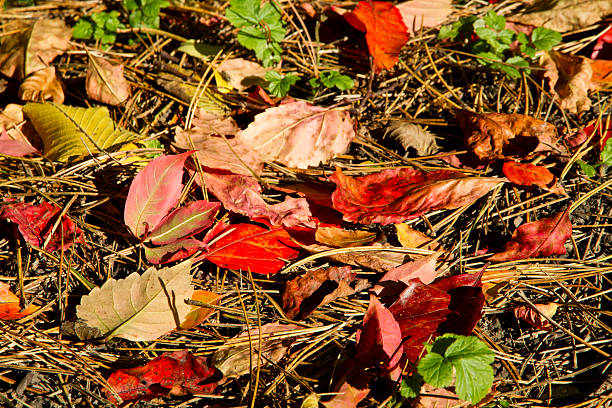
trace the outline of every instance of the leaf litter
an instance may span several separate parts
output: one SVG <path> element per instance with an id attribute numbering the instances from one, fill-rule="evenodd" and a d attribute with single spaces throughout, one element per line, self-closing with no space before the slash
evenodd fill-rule
<path id="1" fill-rule="evenodd" d="M 111 12 L 126 26 L 135 20 L 123 11 L 139 7 L 125 0 L 126 10 L 98 1 L 85 5 L 58 3 L 21 9 L 15 0 L 6 3 L 0 47 L 2 108 L 0 142 L 0 324 L 5 372 L 0 377 L 0 397 L 11 404 L 92 405 L 130 401 L 151 406 L 203 406 L 294 406 L 319 401 L 327 407 L 422 406 L 464 404 L 483 398 L 501 406 L 569 406 L 575 402 L 599 404 L 606 400 L 609 327 L 606 321 L 610 245 L 609 116 L 610 52 L 607 2 L 595 1 L 588 9 L 575 0 L 457 4 L 449 1 L 378 2 L 277 4 L 250 8 L 247 0 L 229 3 L 230 22 L 221 18 L 225 6 L 215 2 L 155 3 L 162 10 L 156 27 L 118 28 L 112 43 L 70 39 L 71 23 L 92 21 Z M 483 38 L 457 37 L 465 43 L 480 40 L 508 55 L 526 55 L 537 26 L 553 24 L 563 35 L 561 44 L 538 54 L 519 81 L 461 51 L 458 42 L 436 38 L 442 25 L 472 14 L 495 26 L 491 8 L 527 37 L 527 43 L 505 44 L 474 22 Z M 436 362 L 417 398 L 404 393 L 407 381 L 426 358 Z M 423 344 L 473 333 L 482 340 L 467 336 L 441 352 Z M 474 362 L 483 376 L 465 375 Z M 283 87 L 268 78 L 292 78 Z M 437 380 L 450 374 L 454 387 Z M 263 14 L 251 22 L 248 13 Z"/>

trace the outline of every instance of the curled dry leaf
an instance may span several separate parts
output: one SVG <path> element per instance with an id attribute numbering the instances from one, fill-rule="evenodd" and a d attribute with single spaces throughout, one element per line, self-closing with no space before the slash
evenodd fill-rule
<path id="1" fill-rule="evenodd" d="M 612 14 L 612 3 L 608 0 L 590 0 L 587 7 L 582 0 L 558 0 L 553 2 L 546 0 L 537 0 L 527 12 L 512 17 L 512 21 L 530 25 L 537 27 L 543 27 L 561 32 L 580 30 L 600 21 L 603 17 Z"/>
<path id="2" fill-rule="evenodd" d="M 193 292 L 190 271 L 192 261 L 187 261 L 172 267 L 158 270 L 153 267 L 148 269 L 141 275 L 135 272 L 124 279 L 116 280 L 112 278 L 108 280 L 100 287 L 94 288 L 89 294 L 82 297 L 80 303 L 77 307 L 77 317 L 90 327 L 99 329 L 105 340 L 118 337 L 134 341 L 151 341 L 180 326 L 191 311 L 191 306 L 186 303 L 184 299 L 191 299 Z"/>
<path id="3" fill-rule="evenodd" d="M 397 237 L 399 241 L 403 247 L 412 248 L 421 248 L 435 251 L 439 249 L 440 245 L 427 235 L 419 231 L 415 230 L 406 224 L 395 224 L 397 232 Z"/>
<path id="4" fill-rule="evenodd" d="M 0 114 L 0 154 L 4 154 L 19 157 L 25 156 L 29 154 L 41 154 L 32 144 L 31 140 L 36 140 L 36 134 L 33 128 L 29 122 L 24 122 L 24 117 L 21 105 L 13 104 L 8 104 Z"/>
<path id="5" fill-rule="evenodd" d="M 452 0 L 410 0 L 398 4 L 397 7 L 408 30 L 409 34 L 413 36 L 424 27 L 427 28 L 436 27 L 444 23 L 453 10 L 452 4 Z"/>
<path id="6" fill-rule="evenodd" d="M 441 170 L 428 173 L 408 168 L 394 168 L 360 177 L 345 176 L 339 168 L 329 179 L 338 185 L 332 196 L 334 208 L 343 213 L 343 220 L 365 224 L 378 223 L 385 225 L 392 223 L 399 223 L 437 209 L 452 209 L 470 204 L 506 180 L 489 177 L 467 177 L 460 172 Z"/>
<path id="7" fill-rule="evenodd" d="M 338 298 L 349 296 L 360 291 L 369 286 L 369 284 L 366 280 L 356 279 L 356 273 L 351 272 L 351 266 L 344 266 L 342 267 L 331 267 L 308 271 L 302 275 L 288 282 L 285 286 L 283 294 L 283 309 L 288 318 L 299 320 L 305 318 L 317 308 L 325 305 Z M 350 285 L 355 282 L 354 286 Z"/>
<path id="8" fill-rule="evenodd" d="M 557 143 L 558 137 L 556 127 L 548 123 L 525 115 L 496 113 L 478 114 L 464 110 L 458 110 L 455 115 L 464 135 L 466 147 L 477 155 L 480 160 L 487 161 L 514 156 L 525 157 L 534 152 L 563 151 Z"/>
<path id="9" fill-rule="evenodd" d="M 542 330 L 552 330 L 552 325 L 543 315 L 551 319 L 555 314 L 558 308 L 558 304 L 553 302 L 548 303 L 535 304 L 536 311 L 531 305 L 521 306 L 514 308 L 514 313 L 517 319 L 520 318 L 535 327 Z"/>
<path id="10" fill-rule="evenodd" d="M 18 93 L 19 98 L 24 101 L 42 102 L 47 101 L 55 102 L 60 104 L 64 102 L 64 92 L 62 83 L 57 77 L 55 67 L 48 67 L 35 72 L 27 77 L 22 83 L 19 88 Z"/>
<path id="11" fill-rule="evenodd" d="M 348 23 L 356 29 L 366 33 L 366 39 L 369 51 L 374 61 L 374 68 L 377 73 L 385 69 L 391 69 L 398 61 L 400 51 L 409 38 L 406 26 L 399 11 L 392 3 L 384 1 L 360 1 L 352 12 L 344 13 L 343 16 Z"/>
<path id="12" fill-rule="evenodd" d="M 50 252 L 60 249 L 65 251 L 71 247 L 74 243 L 83 242 L 82 237 L 82 231 L 76 226 L 72 220 L 65 215 L 63 215 L 55 230 L 52 230 L 62 209 L 58 207 L 46 202 L 37 205 L 25 203 L 10 204 L 0 208 L 0 219 L 7 219 L 17 224 L 20 232 L 25 241 L 32 245 L 42 248 Z M 49 239 L 49 234 L 53 231 L 54 232 Z"/>
<path id="13" fill-rule="evenodd" d="M 20 80 L 37 71 L 48 67 L 50 62 L 57 56 L 62 54 L 68 49 L 72 31 L 61 19 L 42 19 L 30 24 L 20 21 L 4 27 L 5 32 L 12 33 L 4 38 L 0 46 L 0 72 L 5 75 Z"/>
<path id="14" fill-rule="evenodd" d="M 338 227 L 330 226 L 318 226 L 315 232 L 315 240 L 320 243 L 328 246 L 341 247 L 349 247 L 366 245 L 376 239 L 378 234 L 374 232 L 359 230 L 346 230 Z"/>
<path id="15" fill-rule="evenodd" d="M 573 113 L 581 113 L 589 110 L 591 106 L 591 102 L 588 96 L 589 89 L 597 89 L 597 85 L 592 82 L 593 70 L 589 59 L 582 57 L 551 51 L 542 55 L 540 62 L 540 66 L 546 69 L 544 77 L 548 79 L 549 88 L 553 94 L 559 96 L 561 108 L 569 111 Z"/>
<path id="16" fill-rule="evenodd" d="M 211 363 L 227 377 L 237 377 L 249 373 L 257 368 L 260 362 L 262 366 L 270 362 L 277 363 L 285 356 L 291 344 L 295 341 L 295 337 L 279 336 L 284 333 L 288 335 L 291 331 L 300 329 L 302 327 L 291 324 L 268 323 L 262 326 L 240 334 L 236 337 L 231 339 L 225 344 L 223 348 L 219 348 L 211 357 Z M 261 348 L 261 361 L 259 359 L 259 351 Z"/>
<path id="17" fill-rule="evenodd" d="M 503 251 L 495 254 L 487 260 L 494 262 L 500 262 L 518 260 L 533 257 L 544 257 L 552 255 L 566 254 L 565 241 L 570 238 L 572 231 L 572 225 L 569 218 L 567 210 L 549 217 L 533 222 L 522 225 L 515 230 L 510 241 L 504 246 Z"/>
<path id="18" fill-rule="evenodd" d="M 255 120 L 241 133 L 236 137 L 239 141 L 255 149 L 264 161 L 278 161 L 289 166 L 300 168 L 305 168 L 327 162 L 334 157 L 345 152 L 355 135 L 353 127 L 353 121 L 348 113 L 339 109 L 330 109 L 314 106 L 304 101 L 295 101 L 271 108 L 255 116 Z"/>
<path id="19" fill-rule="evenodd" d="M 130 94 L 130 86 L 123 74 L 124 66 L 120 64 L 115 65 L 102 58 L 89 54 L 89 62 L 86 79 L 86 89 L 88 97 L 96 101 L 113 106 L 119 105 L 127 100 Z"/>
<path id="20" fill-rule="evenodd" d="M 213 393 L 222 377 L 221 373 L 213 367 L 209 367 L 204 357 L 194 356 L 186 350 L 167 352 L 147 363 L 146 365 L 129 369 L 120 369 L 113 372 L 107 381 L 117 395 L 124 401 L 139 400 L 148 400 L 162 396 L 182 396 L 192 394 L 209 394 Z M 110 401 L 116 404 L 119 402 L 111 391 L 105 390 L 105 394 Z"/>
<path id="21" fill-rule="evenodd" d="M 224 60 L 217 68 L 224 82 L 228 83 L 231 87 L 239 91 L 243 91 L 253 85 L 266 86 L 267 82 L 264 77 L 267 72 L 270 71 L 270 68 L 263 68 L 260 64 L 240 58 Z M 219 84 L 219 80 L 217 80 L 219 87 L 223 84 Z"/>
<path id="22" fill-rule="evenodd" d="M 508 161 L 503 164 L 502 170 L 504 174 L 512 183 L 523 186 L 529 186 L 536 185 L 545 190 L 558 194 L 565 194 L 563 187 L 558 184 L 556 178 L 547 168 L 527 163 L 521 163 L 513 161 Z"/>
<path id="23" fill-rule="evenodd" d="M 7 283 L 0 282 L 0 320 L 16 320 L 27 316 L 33 313 L 40 308 L 39 306 L 31 305 L 25 308 L 21 307 L 20 299 L 15 294 L 10 291 L 10 287 Z"/>
<path id="24" fill-rule="evenodd" d="M 385 136 L 390 137 L 396 140 L 400 143 L 407 153 L 412 149 L 416 150 L 417 156 L 426 156 L 434 154 L 439 150 L 433 134 L 418 125 L 403 121 L 395 121 L 390 123 L 385 132 Z"/>
<path id="25" fill-rule="evenodd" d="M 371 246 L 373 250 L 363 251 L 348 251 L 340 253 L 326 255 L 326 259 L 332 260 L 336 262 L 366 268 L 378 272 L 386 272 L 404 263 L 406 256 L 404 253 L 396 251 L 387 251 L 384 249 L 398 249 L 388 244 L 383 245 L 376 243 Z M 300 246 L 307 251 L 313 253 L 318 253 L 334 249 L 336 248 L 323 245 L 313 244 Z"/>
<path id="26" fill-rule="evenodd" d="M 436 388 L 425 382 L 421 388 L 419 396 L 413 408 L 479 408 L 487 406 L 495 397 L 497 394 L 495 383 L 487 395 L 480 401 L 477 404 L 473 405 L 461 399 L 453 392 L 447 388 Z"/>

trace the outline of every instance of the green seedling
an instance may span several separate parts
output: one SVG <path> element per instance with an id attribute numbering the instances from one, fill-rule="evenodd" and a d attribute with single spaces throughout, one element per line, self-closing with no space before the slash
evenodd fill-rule
<path id="1" fill-rule="evenodd" d="M 115 42 L 117 36 L 116 31 L 125 27 L 126 26 L 119 21 L 119 11 L 111 11 L 109 12 L 102 12 L 81 18 L 73 28 L 72 36 L 76 39 L 94 39 L 106 44 Z"/>
<path id="2" fill-rule="evenodd" d="M 481 18 L 472 16 L 464 18 L 452 24 L 441 28 L 438 37 L 440 39 L 462 39 L 466 44 L 466 48 L 478 57 L 479 63 L 492 69 L 501 71 L 511 79 L 518 79 L 521 75 L 520 69 L 530 74 L 529 65 L 537 51 L 549 51 L 562 40 L 561 34 L 556 31 L 541 27 L 535 28 L 529 37 L 524 33 L 518 33 L 506 28 L 506 21 L 504 17 L 497 14 L 492 10 Z"/>
<path id="3" fill-rule="evenodd" d="M 273 96 L 278 97 L 282 97 L 286 96 L 289 91 L 291 86 L 295 84 L 299 78 L 298 74 L 290 73 L 283 75 L 275 71 L 270 71 L 266 73 L 265 78 L 269 83 L 267 89 Z"/>
<path id="4" fill-rule="evenodd" d="M 226 16 L 231 24 L 240 29 L 237 38 L 238 42 L 246 48 L 254 51 L 258 59 L 267 67 L 279 62 L 281 51 L 280 42 L 284 39 L 286 31 L 281 20 L 282 15 L 280 10 L 275 3 L 270 2 L 260 5 L 259 0 L 230 0 L 230 6 L 226 12 Z"/>
<path id="5" fill-rule="evenodd" d="M 320 73 L 320 76 L 317 78 L 311 78 L 309 82 L 312 88 L 316 91 L 322 86 L 329 89 L 336 88 L 339 90 L 345 90 L 353 88 L 354 84 L 353 80 L 348 76 L 344 75 L 337 71 L 325 71 Z"/>
<path id="6" fill-rule="evenodd" d="M 165 0 L 124 0 L 123 5 L 129 13 L 128 21 L 131 27 L 138 27 L 159 28 L 160 22 L 160 18 L 159 16 L 161 9 L 169 6 L 169 2 Z"/>
<path id="7" fill-rule="evenodd" d="M 594 177 L 596 173 L 596 169 L 604 165 L 607 166 L 612 166 L 612 137 L 607 139 L 600 155 L 600 162 L 596 163 L 592 165 L 580 160 L 578 162 L 583 172 L 589 177 Z"/>

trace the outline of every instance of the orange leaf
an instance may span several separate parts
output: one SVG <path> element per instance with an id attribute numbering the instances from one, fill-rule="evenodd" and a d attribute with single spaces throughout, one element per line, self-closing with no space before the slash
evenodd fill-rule
<path id="1" fill-rule="evenodd" d="M 181 325 L 181 329 L 187 330 L 200 324 L 210 316 L 216 309 L 200 306 L 192 306 L 191 310 L 187 315 Z M 219 302 L 224 295 L 204 290 L 195 290 L 192 296 L 192 300 L 212 305 L 218 305 Z"/>
<path id="2" fill-rule="evenodd" d="M 366 39 L 370 53 L 373 56 L 375 72 L 379 72 L 384 69 L 389 69 L 393 67 L 398 60 L 401 49 L 408 39 L 407 28 L 398 9 L 391 2 L 383 2 L 373 1 L 371 2 L 363 1 L 358 3 L 357 7 L 352 11 L 343 15 L 347 22 L 359 31 L 366 32 Z"/>
<path id="3" fill-rule="evenodd" d="M 565 193 L 562 187 L 556 183 L 556 177 L 546 168 L 527 163 L 521 163 L 513 161 L 508 161 L 504 163 L 502 170 L 504 174 L 512 183 L 523 186 L 531 186 L 535 184 L 543 189 L 554 193 L 561 194 Z"/>
<path id="4" fill-rule="evenodd" d="M 31 305 L 22 310 L 19 298 L 9 290 L 10 288 L 8 284 L 0 282 L 0 320 L 14 320 L 22 318 L 31 314 L 40 308 L 34 305 Z"/>

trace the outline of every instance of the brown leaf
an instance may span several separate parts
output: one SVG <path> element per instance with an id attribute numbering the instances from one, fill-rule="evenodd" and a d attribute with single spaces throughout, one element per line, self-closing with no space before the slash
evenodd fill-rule
<path id="1" fill-rule="evenodd" d="M 25 122 L 22 109 L 22 105 L 12 104 L 8 104 L 0 114 L 0 153 L 8 155 L 20 157 L 34 153 L 40 153 L 38 149 L 32 145 L 33 141 L 39 147 L 42 143 L 30 122 Z"/>
<path id="2" fill-rule="evenodd" d="M 315 236 L 316 241 L 322 244 L 330 246 L 341 247 L 363 246 L 371 242 L 377 238 L 377 233 L 368 231 L 356 230 L 347 230 L 332 226 L 320 226 L 316 229 Z"/>
<path id="3" fill-rule="evenodd" d="M 351 251 L 343 253 L 333 254 L 328 255 L 326 258 L 337 262 L 355 266 L 359 266 L 365 268 L 378 272 L 386 272 L 404 263 L 406 255 L 400 252 L 386 251 L 382 250 L 385 248 L 394 248 L 389 245 L 374 244 L 371 248 L 381 248 L 380 250 L 362 251 Z M 313 244 L 309 245 L 301 245 L 305 250 L 312 253 L 318 253 L 330 250 L 335 248 L 322 245 Z"/>
<path id="4" fill-rule="evenodd" d="M 587 27 L 601 20 L 608 15 L 612 13 L 612 3 L 608 0 L 589 0 L 587 4 L 582 0 L 559 0 L 555 1 L 543 0 L 536 0 L 531 8 L 524 13 L 511 17 L 512 21 L 514 21 L 538 27 L 543 27 L 557 31 L 562 32 L 577 30 Z"/>
<path id="5" fill-rule="evenodd" d="M 428 28 L 432 27 L 436 27 L 445 22 L 448 16 L 453 11 L 452 0 L 413 0 L 400 3 L 397 6 L 410 35 L 413 36 L 424 27 Z"/>
<path id="6" fill-rule="evenodd" d="M 35 72 L 26 78 L 20 86 L 18 91 L 18 95 L 21 100 L 25 101 L 42 102 L 49 101 L 61 104 L 64 100 L 64 95 L 63 84 L 57 77 L 55 67 L 48 67 Z"/>
<path id="7" fill-rule="evenodd" d="M 544 73 L 544 77 L 548 79 L 550 89 L 553 94 L 560 98 L 560 105 L 562 109 L 565 109 L 573 113 L 581 113 L 589 110 L 591 106 L 591 102 L 588 96 L 588 90 L 597 88 L 591 81 L 593 71 L 589 59 L 582 57 L 551 51 L 542 55 L 540 65 L 548 70 Z"/>
<path id="8" fill-rule="evenodd" d="M 467 148 L 475 153 L 479 159 L 487 161 L 515 156 L 526 157 L 535 152 L 564 151 L 557 143 L 558 137 L 556 127 L 548 123 L 525 115 L 496 113 L 478 114 L 464 110 L 460 110 L 456 112 L 457 120 L 463 132 Z"/>
<path id="9" fill-rule="evenodd" d="M 4 38 L 0 46 L 0 72 L 5 75 L 20 80 L 41 69 L 47 68 L 49 63 L 57 56 L 62 54 L 68 49 L 72 31 L 61 19 L 42 19 L 31 24 L 27 24 L 21 21 L 6 27 L 5 30 L 14 33 Z"/>
<path id="10" fill-rule="evenodd" d="M 415 149 L 418 156 L 426 156 L 434 154 L 439 150 L 439 148 L 436 143 L 434 135 L 417 124 L 397 120 L 390 123 L 385 132 L 385 136 L 390 137 L 398 141 L 408 154 L 410 148 Z"/>
<path id="11" fill-rule="evenodd" d="M 96 57 L 90 54 L 86 80 L 86 89 L 88 97 L 96 101 L 113 106 L 119 105 L 127 100 L 130 94 L 130 86 L 123 75 L 124 67 L 122 64 L 115 65 L 102 58 Z"/>
<path id="12" fill-rule="evenodd" d="M 515 307 L 514 312 L 515 316 L 527 322 L 538 329 L 545 330 L 552 330 L 552 325 L 543 315 L 551 319 L 555 314 L 559 304 L 552 302 L 549 303 L 535 304 L 535 309 L 530 305 Z"/>
<path id="13" fill-rule="evenodd" d="M 421 248 L 431 250 L 436 250 L 440 248 L 440 244 L 436 242 L 431 242 L 434 240 L 422 232 L 413 229 L 406 224 L 395 224 L 397 232 L 397 237 L 399 241 L 403 247 L 412 248 Z"/>
<path id="14" fill-rule="evenodd" d="M 283 294 L 283 309 L 288 318 L 299 320 L 305 318 L 317 308 L 325 305 L 338 298 L 349 296 L 364 289 L 369 286 L 368 282 L 362 279 L 356 280 L 356 273 L 351 272 L 350 266 L 344 266 L 342 267 L 331 267 L 308 271 L 304 274 L 288 282 L 285 287 Z M 354 288 L 350 285 L 355 282 Z"/>
<path id="15" fill-rule="evenodd" d="M 217 68 L 223 78 L 224 81 L 228 82 L 231 86 L 239 91 L 243 91 L 253 85 L 259 85 L 265 87 L 267 83 L 265 79 L 265 74 L 271 69 L 262 67 L 260 64 L 240 58 L 224 60 Z"/>

